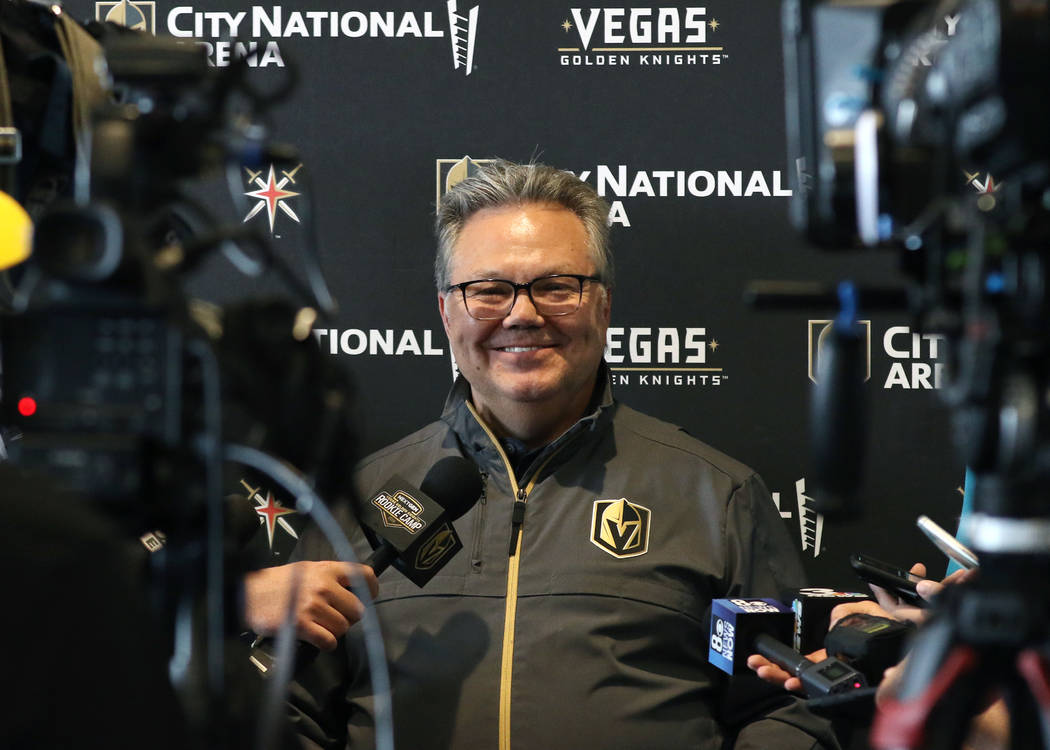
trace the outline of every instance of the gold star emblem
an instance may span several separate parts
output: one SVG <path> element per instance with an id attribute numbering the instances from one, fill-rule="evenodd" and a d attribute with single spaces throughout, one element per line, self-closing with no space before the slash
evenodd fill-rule
<path id="1" fill-rule="evenodd" d="M 715 340 L 711 340 L 709 344 L 710 349 L 713 351 L 717 349 L 719 347 L 719 343 Z"/>
<path id="2" fill-rule="evenodd" d="M 720 26 L 719 22 L 715 19 L 712 19 L 708 24 L 712 32 L 716 31 L 719 26 Z"/>
<path id="3" fill-rule="evenodd" d="M 566 19 L 561 26 L 565 31 L 567 34 L 569 31 L 573 26 L 573 24 L 567 19 Z"/>

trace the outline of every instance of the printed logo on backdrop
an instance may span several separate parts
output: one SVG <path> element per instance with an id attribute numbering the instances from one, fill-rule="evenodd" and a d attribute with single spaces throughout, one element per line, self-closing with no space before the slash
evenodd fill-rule
<path id="1" fill-rule="evenodd" d="M 279 212 L 298 224 L 301 220 L 288 202 L 301 194 L 287 187 L 296 184 L 295 177 L 304 165 L 300 163 L 291 170 L 280 170 L 280 177 L 276 175 L 274 165 L 270 164 L 267 170 L 255 171 L 245 167 L 246 190 L 244 196 L 255 199 L 256 203 L 248 212 L 243 221 L 247 222 L 265 211 L 271 235 L 280 238 L 275 233 L 275 221 Z"/>
<path id="2" fill-rule="evenodd" d="M 981 177 L 981 171 L 971 173 L 964 170 L 965 179 L 967 185 L 971 186 L 978 195 L 977 204 L 978 208 L 983 211 L 990 211 L 996 207 L 996 195 L 1002 186 L 1002 183 L 996 183 L 993 177 L 990 173 L 986 174 L 982 182 Z"/>
<path id="3" fill-rule="evenodd" d="M 877 370 L 877 380 L 882 383 L 883 389 L 920 390 L 940 389 L 944 384 L 945 337 L 940 334 L 914 332 L 909 326 L 889 326 L 882 334 L 882 350 L 889 363 L 883 376 L 881 362 Z M 832 320 L 808 320 L 808 372 L 810 380 L 817 384 L 816 371 L 823 343 L 831 329 Z M 872 377 L 871 338 L 871 321 L 859 321 L 865 326 L 866 382 Z"/>
<path id="4" fill-rule="evenodd" d="M 814 558 L 819 556 L 823 548 L 823 535 L 824 517 L 813 509 L 813 498 L 806 494 L 806 478 L 800 478 L 795 483 L 795 504 L 799 529 L 800 547 L 803 553 L 811 552 Z M 794 515 L 792 510 L 785 510 L 783 506 L 780 492 L 771 492 L 772 499 L 782 519 L 790 519 Z"/>
<path id="5" fill-rule="evenodd" d="M 147 32 L 151 34 L 156 34 L 156 4 L 153 0 L 132 2 L 128 0 L 100 0 L 95 3 L 95 21 L 110 22 L 135 30 Z"/>
<path id="6" fill-rule="evenodd" d="M 613 385 L 647 387 L 679 387 L 720 386 L 729 378 L 723 368 L 709 361 L 709 357 L 716 356 L 721 345 L 717 339 L 707 337 L 705 327 L 609 327 L 607 335 L 604 357 L 611 371 Z"/>
<path id="7" fill-rule="evenodd" d="M 279 41 L 286 38 L 331 39 L 390 38 L 441 39 L 448 37 L 452 69 L 468 76 L 473 71 L 477 33 L 479 6 L 461 6 L 459 0 L 448 0 L 443 3 L 432 0 L 433 10 L 411 11 L 315 9 L 311 10 L 288 10 L 282 5 L 253 5 L 238 11 L 200 10 L 186 4 L 169 10 L 166 19 L 167 32 L 177 38 L 193 39 L 206 48 L 210 64 L 219 67 L 227 66 L 234 60 L 246 57 L 249 67 L 285 67 Z"/>
<path id="8" fill-rule="evenodd" d="M 646 507 L 629 502 L 624 497 L 616 500 L 596 500 L 593 505 L 592 516 L 591 542 L 607 553 L 615 557 L 624 558 L 639 556 L 647 552 L 649 540 L 651 511 Z"/>
<path id="9" fill-rule="evenodd" d="M 731 170 L 641 169 L 625 164 L 598 164 L 596 168 L 571 172 L 584 181 L 591 182 L 599 194 L 610 202 L 609 224 L 630 227 L 631 223 L 624 198 L 634 199 L 701 198 L 784 198 L 792 196 L 787 177 L 782 170 Z"/>
<path id="10" fill-rule="evenodd" d="M 252 487 L 244 478 L 239 481 L 248 493 L 249 499 L 255 503 L 255 512 L 258 516 L 260 525 L 265 525 L 270 552 L 276 554 L 274 548 L 274 540 L 278 527 L 294 540 L 298 540 L 298 535 L 295 529 L 286 517 L 297 513 L 294 509 L 288 508 L 275 499 L 271 491 L 265 490 L 261 487 Z"/>
<path id="11" fill-rule="evenodd" d="M 556 52 L 559 65 L 573 67 L 622 67 L 701 66 L 720 65 L 730 59 L 722 41 L 723 33 L 718 19 L 708 16 L 706 7 L 617 7 L 587 8 L 569 7 L 558 24 Z"/>
<path id="12" fill-rule="evenodd" d="M 808 377 L 815 384 L 819 382 L 817 376 L 819 369 L 819 362 L 822 357 L 826 340 L 833 330 L 834 321 L 826 320 L 809 320 L 807 334 L 808 358 Z M 859 320 L 864 329 L 865 341 L 864 348 L 866 361 L 864 383 L 871 378 L 871 320 Z"/>

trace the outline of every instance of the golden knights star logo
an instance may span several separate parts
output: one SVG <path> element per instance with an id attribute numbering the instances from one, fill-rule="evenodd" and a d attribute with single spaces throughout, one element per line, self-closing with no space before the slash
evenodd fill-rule
<path id="1" fill-rule="evenodd" d="M 241 483 L 249 493 L 249 497 L 255 504 L 254 510 L 258 517 L 260 525 L 265 525 L 269 547 L 273 553 L 275 530 L 279 526 L 294 538 L 298 540 L 298 535 L 295 530 L 284 517 L 296 513 L 294 509 L 284 507 L 279 501 L 275 499 L 270 491 L 266 489 L 264 497 L 262 487 L 252 487 L 245 479 L 241 479 Z"/>
<path id="2" fill-rule="evenodd" d="M 295 176 L 302 167 L 301 163 L 290 171 L 282 170 L 280 178 L 276 178 L 274 165 L 270 163 L 268 172 L 264 174 L 264 170 L 254 171 L 245 167 L 247 186 L 257 188 L 244 191 L 245 196 L 256 200 L 255 204 L 242 221 L 248 222 L 265 208 L 271 234 L 274 235 L 275 220 L 279 210 L 294 221 L 300 224 L 300 218 L 288 203 L 289 199 L 299 196 L 299 192 L 290 190 L 285 186 L 296 183 Z"/>
<path id="3" fill-rule="evenodd" d="M 596 500 L 593 504 L 591 538 L 591 542 L 601 549 L 614 557 L 623 558 L 638 556 L 646 553 L 648 549 L 651 513 L 649 509 L 621 498 L 616 500 Z"/>

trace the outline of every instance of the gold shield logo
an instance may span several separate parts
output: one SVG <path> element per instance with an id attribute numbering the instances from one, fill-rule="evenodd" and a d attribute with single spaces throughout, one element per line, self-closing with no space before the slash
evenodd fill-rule
<path id="1" fill-rule="evenodd" d="M 651 513 L 649 509 L 621 498 L 617 500 L 596 500 L 593 506 L 592 519 L 591 542 L 610 555 L 620 558 L 639 556 L 647 552 L 649 540 Z"/>
<path id="2" fill-rule="evenodd" d="M 144 31 L 152 34 L 156 34 L 156 4 L 154 0 L 145 1 L 113 0 L 99 0 L 95 6 L 95 12 L 96 20 L 112 22 L 134 30 Z"/>
<path id="3" fill-rule="evenodd" d="M 427 542 L 421 546 L 417 553 L 415 567 L 420 570 L 428 570 L 438 564 L 455 545 L 455 536 L 450 524 L 446 523 L 439 528 Z"/>
<path id="4" fill-rule="evenodd" d="M 447 191 L 462 180 L 477 173 L 479 167 L 494 160 L 491 159 L 473 159 L 467 155 L 458 159 L 436 159 L 436 205 L 440 205 L 441 200 Z"/>
<path id="5" fill-rule="evenodd" d="M 820 359 L 824 343 L 833 328 L 834 320 L 808 320 L 808 376 L 813 383 L 817 383 L 818 363 Z M 865 371 L 864 383 L 871 378 L 871 320 L 859 320 L 858 322 L 864 327 Z"/>

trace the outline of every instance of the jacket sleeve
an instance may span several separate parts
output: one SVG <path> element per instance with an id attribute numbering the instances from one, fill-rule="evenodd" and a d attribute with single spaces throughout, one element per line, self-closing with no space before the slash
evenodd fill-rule
<path id="1" fill-rule="evenodd" d="M 727 552 L 726 589 L 722 596 L 767 597 L 789 602 L 797 590 L 805 584 L 801 560 L 761 478 L 753 473 L 733 491 L 727 507 L 725 535 Z M 723 721 L 735 735 L 735 750 L 839 750 L 840 744 L 830 722 L 814 715 L 806 709 L 803 701 L 779 688 L 763 683 L 751 672 L 730 679 L 721 710 Z"/>
<path id="2" fill-rule="evenodd" d="M 340 638 L 334 651 L 326 652 L 300 646 L 300 652 L 296 657 L 304 662 L 297 669 L 288 689 L 287 704 L 288 719 L 303 748 L 310 750 L 342 750 L 349 747 L 347 727 L 356 718 L 350 716 L 347 694 L 348 684 L 353 680 L 345 636 Z M 332 546 L 315 525 L 311 524 L 303 534 L 292 553 L 292 561 L 307 560 L 337 560 Z M 348 502 L 343 502 L 331 511 L 359 556 L 367 548 Z"/>

